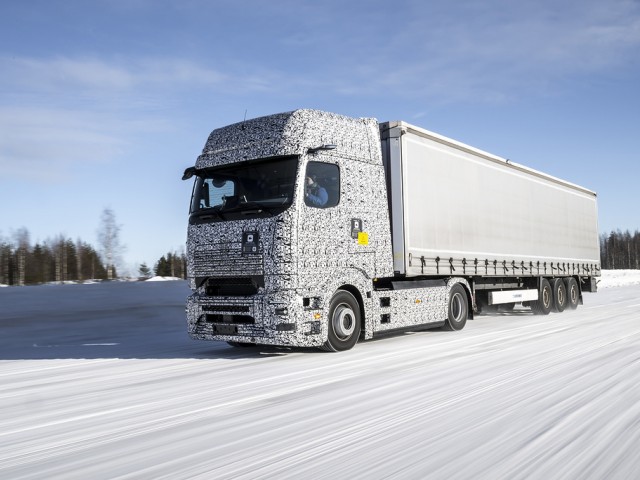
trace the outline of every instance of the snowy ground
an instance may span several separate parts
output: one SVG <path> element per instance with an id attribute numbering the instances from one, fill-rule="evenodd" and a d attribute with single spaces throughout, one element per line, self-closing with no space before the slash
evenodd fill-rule
<path id="1" fill-rule="evenodd" d="M 629 285 L 640 285 L 640 270 L 604 270 L 598 284 L 598 288 L 606 288 Z"/>
<path id="2" fill-rule="evenodd" d="M 192 341 L 185 335 L 184 300 L 189 291 L 183 281 L 12 288 L 0 289 L 0 479 L 198 478 L 299 478 L 574 479 L 637 479 L 640 471 L 640 284 L 603 288 L 598 294 L 585 294 L 585 304 L 576 310 L 537 318 L 525 310 L 476 318 L 462 332 L 420 332 L 360 343 L 351 351 L 341 353 L 257 348 L 235 349 L 221 343 Z M 624 283 L 612 274 L 602 282 Z"/>

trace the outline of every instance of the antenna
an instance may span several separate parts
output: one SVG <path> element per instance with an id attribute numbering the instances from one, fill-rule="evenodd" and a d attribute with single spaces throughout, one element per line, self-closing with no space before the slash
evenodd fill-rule
<path id="1" fill-rule="evenodd" d="M 245 129 L 245 125 L 247 112 L 247 109 L 245 109 L 244 117 L 243 120 L 241 128 L 243 130 Z"/>

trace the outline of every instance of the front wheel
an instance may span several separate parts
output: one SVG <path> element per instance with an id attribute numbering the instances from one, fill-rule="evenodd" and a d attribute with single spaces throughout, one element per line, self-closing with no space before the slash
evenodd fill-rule
<path id="1" fill-rule="evenodd" d="M 466 325 L 468 314 L 468 304 L 466 292 L 463 286 L 458 283 L 452 286 L 449 296 L 448 307 L 448 315 L 447 320 L 443 328 L 446 330 L 461 330 Z"/>
<path id="2" fill-rule="evenodd" d="M 343 290 L 339 290 L 332 298 L 330 303 L 328 319 L 328 338 L 322 348 L 328 351 L 342 351 L 351 349 L 357 343 L 361 330 L 361 316 L 359 304 L 352 294 Z"/>

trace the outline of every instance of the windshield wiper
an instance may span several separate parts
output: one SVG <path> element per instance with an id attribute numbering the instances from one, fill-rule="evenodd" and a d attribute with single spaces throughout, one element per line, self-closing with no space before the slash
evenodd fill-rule
<path id="1" fill-rule="evenodd" d="M 209 220 L 217 219 L 221 220 L 225 220 L 225 218 L 222 214 L 220 210 L 220 206 L 215 206 L 217 207 L 209 208 L 205 209 L 200 212 L 193 213 L 198 220 L 208 221 Z"/>
<path id="2" fill-rule="evenodd" d="M 245 215 L 252 215 L 256 214 L 265 213 L 269 215 L 270 216 L 274 216 L 275 214 L 268 208 L 263 207 L 259 208 L 245 210 L 241 210 L 240 214 Z"/>
<path id="3" fill-rule="evenodd" d="M 235 211 L 239 211 L 243 215 L 252 215 L 257 214 L 266 213 L 270 216 L 274 216 L 271 207 L 267 207 L 259 202 L 251 201 L 247 201 L 249 202 L 244 202 L 232 210 Z"/>

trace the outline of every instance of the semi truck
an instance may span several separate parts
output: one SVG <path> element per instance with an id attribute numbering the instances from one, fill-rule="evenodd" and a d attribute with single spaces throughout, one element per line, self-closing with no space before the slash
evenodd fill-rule
<path id="1" fill-rule="evenodd" d="M 186 302 L 188 333 L 194 339 L 225 341 L 236 347 L 254 344 L 299 347 L 317 347 L 329 351 L 349 350 L 358 342 L 391 332 L 437 328 L 457 331 L 481 312 L 527 308 L 537 316 L 579 307 L 585 292 L 595 292 L 600 271 L 596 193 L 587 189 L 402 121 L 379 122 L 372 118 L 354 118 L 307 108 L 239 122 L 213 130 L 195 164 L 184 171 L 183 180 L 195 177 L 189 212 L 187 240 L 187 272 L 191 293 Z"/>

